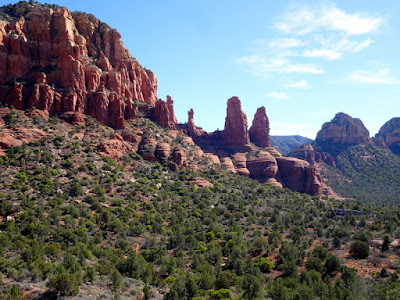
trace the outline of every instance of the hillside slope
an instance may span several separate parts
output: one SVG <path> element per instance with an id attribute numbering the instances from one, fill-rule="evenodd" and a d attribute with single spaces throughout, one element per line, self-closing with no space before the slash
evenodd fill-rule
<path id="1" fill-rule="evenodd" d="M 281 153 L 284 155 L 286 155 L 303 144 L 306 143 L 310 143 L 314 140 L 299 135 L 277 136 L 272 135 L 271 137 L 270 135 L 271 146 L 275 148 Z"/>

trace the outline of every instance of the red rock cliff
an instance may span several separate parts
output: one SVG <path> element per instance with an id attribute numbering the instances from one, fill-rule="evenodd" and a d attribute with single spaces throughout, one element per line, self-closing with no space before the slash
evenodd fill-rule
<path id="1" fill-rule="evenodd" d="M 4 20 L 0 21 L 0 101 L 21 109 L 34 107 L 47 111 L 51 114 L 59 114 L 70 111 L 88 114 L 108 125 L 120 128 L 124 126 L 124 120 L 135 116 L 135 108 L 133 101 L 138 100 L 153 104 L 157 101 L 157 79 L 151 71 L 145 69 L 134 59 L 123 45 L 119 33 L 91 15 L 78 12 L 69 12 L 67 8 L 44 5 L 37 3 L 32 4 L 21 2 L 14 5 L 7 6 L 8 12 L 13 12 Z"/>

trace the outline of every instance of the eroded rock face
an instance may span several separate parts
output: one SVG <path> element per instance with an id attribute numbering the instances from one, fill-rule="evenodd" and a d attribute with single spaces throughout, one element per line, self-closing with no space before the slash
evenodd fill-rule
<path id="1" fill-rule="evenodd" d="M 284 186 L 288 188 L 298 192 L 307 193 L 313 195 L 322 193 L 322 185 L 318 178 L 317 173 L 315 168 L 309 165 L 309 163 L 303 160 L 298 159 L 289 157 L 280 157 L 275 159 L 277 161 L 280 178 Z"/>
<path id="2" fill-rule="evenodd" d="M 225 145 L 231 147 L 235 147 L 243 149 L 248 148 L 247 150 L 251 149 L 249 136 L 247 126 L 247 119 L 246 114 L 242 111 L 241 103 L 238 97 L 233 97 L 228 99 L 227 106 L 227 115 L 225 121 L 225 126 L 221 136 L 222 141 Z"/>
<path id="3" fill-rule="evenodd" d="M 132 103 L 136 100 L 154 104 L 157 100 L 157 80 L 152 72 L 143 68 L 124 47 L 119 33 L 93 16 L 79 12 L 70 12 L 64 6 L 53 9 L 48 6 L 37 3 L 20 2 L 10 7 L 14 16 L 10 17 L 11 21 L 0 21 L 0 102 L 7 103 L 19 109 L 35 108 L 45 110 L 51 115 L 72 111 L 91 115 L 105 124 L 118 128 L 124 128 L 124 120 L 134 116 Z"/>
<path id="4" fill-rule="evenodd" d="M 270 185 L 279 186 L 277 187 L 282 187 L 282 184 L 277 182 L 276 177 L 278 171 L 278 167 L 276 159 L 272 155 L 267 152 L 262 153 L 263 156 L 257 157 L 247 158 L 247 167 L 250 173 L 250 177 L 257 180 L 262 183 L 266 183 Z"/>
<path id="5" fill-rule="evenodd" d="M 182 148 L 176 148 L 173 153 L 174 161 L 179 168 L 187 166 L 187 156 L 185 152 Z"/>
<path id="6" fill-rule="evenodd" d="M 379 131 L 375 138 L 382 139 L 387 146 L 391 151 L 397 155 L 400 155 L 400 119 L 398 116 L 397 118 L 393 118 L 384 124 Z"/>
<path id="7" fill-rule="evenodd" d="M 187 132 L 187 134 L 191 137 L 195 139 L 201 136 L 206 134 L 206 133 L 202 128 L 198 127 L 195 126 L 194 119 L 194 113 L 193 109 L 190 109 L 188 112 Z"/>
<path id="8" fill-rule="evenodd" d="M 197 177 L 190 179 L 190 183 L 191 182 L 197 187 L 203 188 L 208 187 L 213 187 L 213 184 L 211 183 L 207 180 L 201 177 Z"/>
<path id="9" fill-rule="evenodd" d="M 159 143 L 157 145 L 155 153 L 158 158 L 162 160 L 164 160 L 168 159 L 171 152 L 170 145 L 166 143 Z"/>
<path id="10" fill-rule="evenodd" d="M 265 106 L 261 106 L 263 107 L 258 108 L 254 116 L 253 122 L 251 127 L 249 131 L 250 139 L 251 142 L 260 147 L 269 147 L 271 146 L 269 136 L 270 127 L 269 126 L 269 120 L 266 114 Z"/>
<path id="11" fill-rule="evenodd" d="M 171 97 L 167 95 L 167 99 L 168 100 L 164 101 L 160 99 L 156 102 L 154 110 L 154 115 L 153 117 L 156 123 L 157 122 L 162 127 L 170 129 L 175 130 L 176 128 L 177 121 L 174 112 L 173 105 L 173 101 Z"/>
<path id="12" fill-rule="evenodd" d="M 318 133 L 316 139 L 316 144 L 329 142 L 335 144 L 342 144 L 355 145 L 370 142 L 371 140 L 369 137 L 369 132 L 364 125 L 360 119 L 354 118 L 346 114 L 342 113 L 338 113 L 331 121 L 324 124 L 321 129 Z"/>
<path id="13" fill-rule="evenodd" d="M 236 171 L 239 175 L 247 176 L 248 177 L 250 176 L 250 172 L 247 168 L 247 160 L 246 153 L 237 153 L 233 155 L 233 160 Z"/>
<path id="14" fill-rule="evenodd" d="M 329 153 L 316 151 L 315 150 L 311 144 L 303 144 L 303 145 L 288 154 L 288 156 L 293 157 L 304 160 L 308 162 L 313 165 L 323 162 L 333 167 L 336 167 L 335 159 Z"/>

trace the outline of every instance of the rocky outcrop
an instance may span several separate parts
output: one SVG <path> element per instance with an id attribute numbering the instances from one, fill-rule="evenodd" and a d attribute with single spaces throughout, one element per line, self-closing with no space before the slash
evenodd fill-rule
<path id="1" fill-rule="evenodd" d="M 173 153 L 173 156 L 175 164 L 179 167 L 177 168 L 186 167 L 187 165 L 187 156 L 185 152 L 182 148 L 176 148 Z"/>
<path id="2" fill-rule="evenodd" d="M 38 141 L 44 138 L 53 135 L 42 130 L 34 128 L 1 128 L 0 137 L 0 155 L 5 155 L 5 151 L 12 147 L 20 146 L 24 143 L 28 143 L 34 141 Z"/>
<path id="3" fill-rule="evenodd" d="M 147 137 L 143 137 L 139 146 L 139 153 L 143 158 L 144 159 L 151 162 L 155 161 L 155 152 L 157 144 L 157 140 L 155 138 Z"/>
<path id="4" fill-rule="evenodd" d="M 247 126 L 247 119 L 246 114 L 242 111 L 241 103 L 238 97 L 233 97 L 228 99 L 227 106 L 227 115 L 225 121 L 225 126 L 223 131 L 221 137 L 223 144 L 229 147 L 234 148 L 240 151 L 248 151 L 252 149 L 250 142 Z"/>
<path id="5" fill-rule="evenodd" d="M 253 122 L 251 127 L 249 131 L 250 139 L 251 142 L 260 147 L 269 147 L 271 146 L 270 142 L 269 133 L 270 129 L 269 124 L 269 120 L 266 114 L 265 106 L 261 106 L 263 107 L 258 108 L 254 116 Z"/>
<path id="6" fill-rule="evenodd" d="M 329 153 L 316 151 L 311 144 L 303 144 L 298 148 L 288 154 L 288 156 L 293 157 L 304 160 L 308 162 L 313 165 L 324 162 L 329 165 L 333 167 L 336 167 L 335 159 Z"/>
<path id="7" fill-rule="evenodd" d="M 176 128 L 177 121 L 174 113 L 173 102 L 172 98 L 168 95 L 166 101 L 164 101 L 160 99 L 157 101 L 155 105 L 153 118 L 162 127 L 170 129 L 175 130 Z"/>
<path id="8" fill-rule="evenodd" d="M 213 187 L 213 184 L 211 183 L 207 180 L 201 177 L 197 177 L 190 179 L 190 182 L 194 184 L 197 187 L 205 188 L 206 187 Z"/>
<path id="9" fill-rule="evenodd" d="M 123 129 L 125 120 L 135 116 L 134 101 L 143 101 L 153 105 L 157 100 L 157 80 L 152 72 L 142 67 L 123 46 L 119 33 L 93 16 L 79 12 L 70 12 L 64 7 L 56 7 L 35 3 L 20 2 L 8 7 L 10 21 L 0 21 L 0 101 L 21 109 L 35 108 L 47 111 L 51 115 L 72 111 L 90 115 L 107 125 Z"/>
<path id="10" fill-rule="evenodd" d="M 99 150 L 101 155 L 108 157 L 112 159 L 116 159 L 120 158 L 127 152 L 132 152 L 137 150 L 129 143 L 124 141 L 121 136 L 117 135 L 113 137 L 115 138 L 102 140 L 99 146 Z"/>
<path id="11" fill-rule="evenodd" d="M 268 152 L 264 152 L 261 157 L 254 157 L 247 159 L 247 167 L 250 173 L 250 177 L 257 180 L 262 183 L 265 183 L 282 188 L 282 184 L 278 182 L 275 178 L 278 172 L 278 167 L 276 159 Z"/>
<path id="12" fill-rule="evenodd" d="M 170 145 L 166 143 L 159 143 L 156 148 L 155 153 L 158 159 L 159 158 L 161 160 L 167 160 L 169 157 L 171 152 Z"/>
<path id="13" fill-rule="evenodd" d="M 369 132 L 360 119 L 354 118 L 346 114 L 342 113 L 338 113 L 331 121 L 324 124 L 321 129 L 318 133 L 315 141 L 318 144 L 326 143 L 351 145 L 355 145 L 370 142 Z"/>
<path id="14" fill-rule="evenodd" d="M 202 128 L 195 126 L 194 119 L 194 113 L 193 109 L 190 109 L 188 112 L 188 117 L 187 128 L 186 130 L 188 135 L 193 138 L 197 138 L 202 136 L 206 134 L 206 133 Z"/>
<path id="15" fill-rule="evenodd" d="M 239 175 L 247 176 L 248 177 L 250 176 L 250 172 L 247 168 L 247 160 L 246 153 L 237 153 L 233 155 L 233 160 L 236 171 Z"/>
<path id="16" fill-rule="evenodd" d="M 400 119 L 398 116 L 397 118 L 393 118 L 384 124 L 379 131 L 379 132 L 376 136 L 377 139 L 381 139 L 384 143 L 391 151 L 397 155 L 400 155 Z"/>
<path id="17" fill-rule="evenodd" d="M 322 193 L 322 184 L 318 178 L 316 170 L 313 166 L 309 166 L 309 163 L 303 160 L 287 157 L 281 157 L 276 159 L 278 167 L 280 178 L 284 186 L 288 188 L 298 192 L 307 193 L 313 195 Z"/>
<path id="18" fill-rule="evenodd" d="M 236 173 L 236 170 L 234 165 L 232 161 L 229 157 L 226 157 L 221 159 L 221 165 L 225 167 L 228 171 L 235 173 Z"/>

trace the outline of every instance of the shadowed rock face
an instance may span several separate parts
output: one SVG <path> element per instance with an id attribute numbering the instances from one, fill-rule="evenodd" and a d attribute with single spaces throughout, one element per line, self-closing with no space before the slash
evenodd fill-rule
<path id="1" fill-rule="evenodd" d="M 69 12 L 67 8 L 61 7 L 54 9 L 38 3 L 31 4 L 22 2 L 12 6 L 13 14 L 19 16 L 8 21 L 0 20 L 0 102 L 7 103 L 19 109 L 37 108 L 46 111 L 50 114 L 60 114 L 71 111 L 91 115 L 103 123 L 119 128 L 124 127 L 124 120 L 135 117 L 135 108 L 132 101 L 138 100 L 153 104 L 157 101 L 157 80 L 152 72 L 143 68 L 129 53 L 122 44 L 120 34 L 114 29 L 90 15 L 78 12 Z"/>
<path id="2" fill-rule="evenodd" d="M 269 124 L 269 120 L 266 114 L 265 106 L 261 106 L 263 107 L 258 108 L 254 116 L 253 122 L 251 127 L 249 131 L 250 139 L 251 142 L 260 147 L 269 147 L 271 146 L 270 142 L 269 133 L 270 129 Z"/>
<path id="3" fill-rule="evenodd" d="M 369 132 L 364 125 L 360 119 L 354 118 L 346 114 L 342 113 L 338 113 L 331 121 L 324 124 L 321 129 L 318 133 L 316 139 L 316 144 L 328 142 L 334 144 L 343 144 L 356 145 L 372 141 L 369 137 Z"/>
<path id="4" fill-rule="evenodd" d="M 375 138 L 382 139 L 383 141 L 391 151 L 397 155 L 400 155 L 400 119 L 398 116 L 397 118 L 393 118 L 384 124 L 379 131 Z"/>

